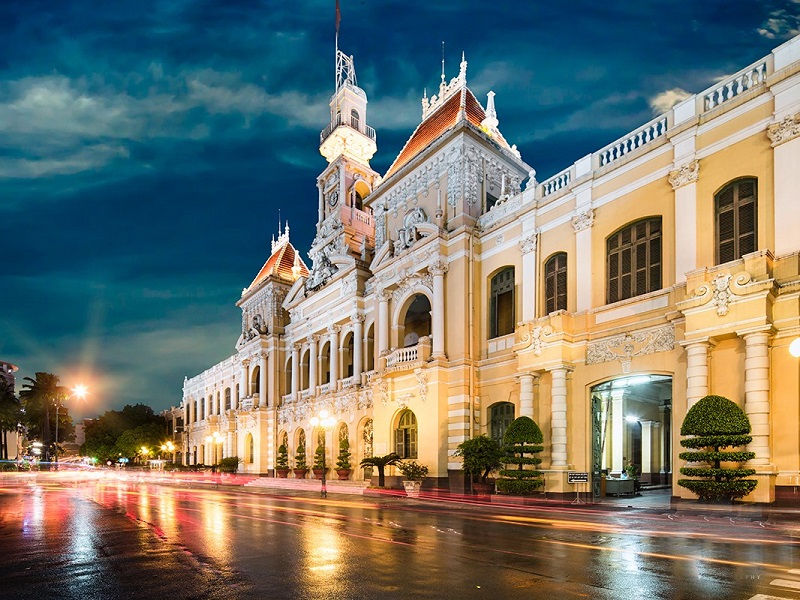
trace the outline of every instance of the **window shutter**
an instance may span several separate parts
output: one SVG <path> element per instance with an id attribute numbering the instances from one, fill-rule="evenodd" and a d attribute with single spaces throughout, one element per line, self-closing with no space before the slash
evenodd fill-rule
<path id="1" fill-rule="evenodd" d="M 747 178 L 732 182 L 715 195 L 715 215 L 717 251 L 717 263 L 719 264 L 735 260 L 757 249 L 757 178 Z"/>
<path id="2" fill-rule="evenodd" d="M 395 439 L 396 443 L 395 452 L 401 457 L 405 457 L 404 429 L 400 428 L 395 430 Z"/>

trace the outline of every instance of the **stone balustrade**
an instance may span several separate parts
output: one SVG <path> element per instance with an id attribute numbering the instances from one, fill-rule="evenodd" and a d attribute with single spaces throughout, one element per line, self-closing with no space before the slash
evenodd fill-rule
<path id="1" fill-rule="evenodd" d="M 702 94 L 704 104 L 703 108 L 706 112 L 730 100 L 745 91 L 765 82 L 768 72 L 767 60 L 763 60 L 748 67 L 728 78 L 720 82 Z"/>
<path id="2" fill-rule="evenodd" d="M 541 185 L 542 197 L 548 196 L 569 185 L 571 178 L 572 165 L 561 172 L 546 180 Z"/>
<path id="3" fill-rule="evenodd" d="M 597 152 L 598 162 L 600 167 L 608 165 L 639 148 L 666 134 L 668 123 L 667 115 L 662 115 L 647 123 L 647 124 L 624 137 L 619 139 Z"/>

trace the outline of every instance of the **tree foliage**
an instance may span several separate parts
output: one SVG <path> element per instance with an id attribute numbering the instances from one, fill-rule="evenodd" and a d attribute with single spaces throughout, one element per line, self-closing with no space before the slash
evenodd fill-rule
<path id="1" fill-rule="evenodd" d="M 385 487 L 385 467 L 391 465 L 396 465 L 401 461 L 401 457 L 395 453 L 390 453 L 385 455 L 369 457 L 363 459 L 360 464 L 361 467 L 375 467 L 378 472 L 378 487 Z"/>
<path id="2" fill-rule="evenodd" d="M 8 432 L 16 431 L 22 418 L 21 405 L 14 391 L 13 385 L 4 378 L 0 377 L 0 459 L 5 460 L 9 460 L 8 436 Z M 14 452 L 12 457 L 16 457 L 16 452 Z"/>
<path id="3" fill-rule="evenodd" d="M 339 452 L 337 456 L 336 466 L 337 470 L 351 470 L 351 453 L 349 450 L 350 445 L 348 439 L 344 439 L 339 442 Z"/>
<path id="4" fill-rule="evenodd" d="M 499 472 L 500 477 L 496 483 L 498 490 L 505 493 L 517 495 L 524 495 L 532 493 L 544 485 L 542 473 L 536 468 L 543 460 L 536 455 L 543 451 L 543 435 L 538 425 L 531 418 L 522 416 L 516 419 L 510 424 L 504 435 L 503 444 L 505 456 L 502 460 L 507 467 Z"/>
<path id="5" fill-rule="evenodd" d="M 487 477 L 491 471 L 498 469 L 502 466 L 505 453 L 501 444 L 485 435 L 481 435 L 465 441 L 458 445 L 455 455 L 463 458 L 462 468 L 469 476 L 479 476 L 481 482 L 485 482 Z"/>
<path id="6" fill-rule="evenodd" d="M 756 473 L 750 468 L 724 466 L 724 464 L 741 463 L 754 459 L 756 453 L 744 451 L 724 450 L 746 445 L 752 441 L 750 420 L 739 406 L 730 400 L 721 396 L 709 395 L 701 399 L 688 411 L 681 428 L 681 435 L 691 436 L 680 441 L 682 447 L 694 449 L 692 451 L 680 453 L 679 457 L 689 463 L 708 463 L 705 467 L 688 465 L 680 469 L 681 474 L 697 479 L 679 479 L 678 484 L 696 494 L 701 500 L 730 502 L 748 495 L 757 486 L 757 480 L 744 479 Z"/>
<path id="7" fill-rule="evenodd" d="M 289 469 L 288 450 L 285 444 L 281 444 L 278 448 L 276 460 L 276 469 Z"/>
<path id="8" fill-rule="evenodd" d="M 121 455 L 130 458 L 134 457 L 143 444 L 154 450 L 161 445 L 166 435 L 166 421 L 162 416 L 155 414 L 152 408 L 142 404 L 127 405 L 120 411 L 114 410 L 108 411 L 98 418 L 85 421 L 85 442 L 80 449 L 82 453 L 96 458 L 101 461 L 111 460 L 116 461 Z M 138 428 L 147 425 L 155 425 L 160 431 L 159 435 L 147 437 L 142 432 L 129 434 L 120 446 L 118 442 L 126 431 L 134 431 Z M 146 443 L 140 443 L 138 448 L 134 448 L 137 439 L 144 437 Z"/>
<path id="9" fill-rule="evenodd" d="M 45 458 L 49 460 L 55 443 L 55 431 L 58 426 L 58 436 L 59 442 L 74 440 L 74 425 L 66 407 L 62 404 L 69 396 L 69 389 L 59 384 L 59 377 L 53 374 L 44 372 L 36 372 L 34 378 L 28 377 L 24 378 L 23 388 L 20 392 L 20 398 L 24 410 L 22 421 L 26 429 L 28 438 L 32 440 L 41 440 L 45 447 Z"/>

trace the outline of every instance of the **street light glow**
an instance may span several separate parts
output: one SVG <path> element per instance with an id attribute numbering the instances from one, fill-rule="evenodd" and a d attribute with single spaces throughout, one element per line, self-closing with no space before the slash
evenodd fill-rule
<path id="1" fill-rule="evenodd" d="M 88 387 L 83 384 L 78 384 L 71 390 L 75 396 L 81 399 L 84 399 L 88 393 Z"/>
<path id="2" fill-rule="evenodd" d="M 789 351 L 792 356 L 796 358 L 800 358 L 800 336 L 791 342 L 789 346 Z"/>

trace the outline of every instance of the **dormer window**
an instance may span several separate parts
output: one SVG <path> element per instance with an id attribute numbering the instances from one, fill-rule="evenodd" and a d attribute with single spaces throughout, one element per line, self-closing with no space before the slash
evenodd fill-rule
<path id="1" fill-rule="evenodd" d="M 354 108 L 351 112 L 351 127 L 356 130 L 360 132 L 360 119 L 359 114 Z"/>

